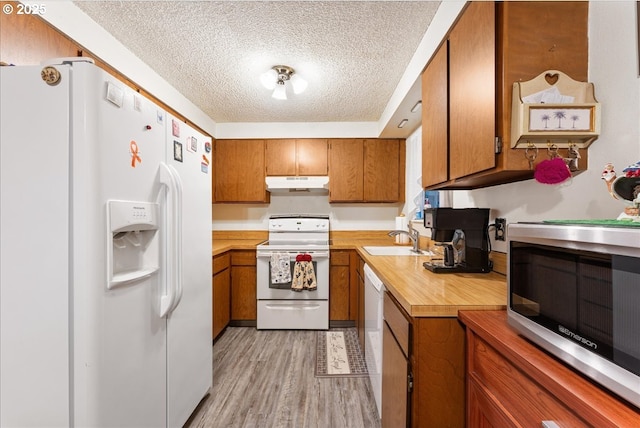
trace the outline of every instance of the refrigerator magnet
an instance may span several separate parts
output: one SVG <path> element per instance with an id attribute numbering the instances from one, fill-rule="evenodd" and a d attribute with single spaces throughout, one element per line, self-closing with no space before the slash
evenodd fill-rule
<path id="1" fill-rule="evenodd" d="M 179 162 L 183 162 L 183 149 L 182 144 L 178 141 L 174 141 L 174 160 Z"/>
<path id="2" fill-rule="evenodd" d="M 136 162 L 141 163 L 142 161 L 141 157 L 139 155 L 139 149 L 137 143 L 133 140 L 131 140 L 130 143 L 131 165 L 131 167 L 135 168 L 136 166 Z"/>
<path id="3" fill-rule="evenodd" d="M 205 150 L 206 153 L 210 153 L 212 149 L 211 143 L 208 141 L 206 141 L 204 146 Z"/>
<path id="4" fill-rule="evenodd" d="M 192 136 L 187 138 L 187 150 L 191 152 L 197 152 L 197 140 L 196 138 Z"/>
<path id="5" fill-rule="evenodd" d="M 118 107 L 121 108 L 123 104 L 124 100 L 124 90 L 111 82 L 107 82 L 107 92 L 106 99 Z"/>
<path id="6" fill-rule="evenodd" d="M 208 174 L 208 169 L 210 162 L 208 158 L 204 155 L 202 155 L 201 168 L 201 172 Z"/>
<path id="7" fill-rule="evenodd" d="M 174 119 L 172 119 L 172 135 L 176 137 L 179 137 L 180 135 L 180 125 L 178 121 Z"/>

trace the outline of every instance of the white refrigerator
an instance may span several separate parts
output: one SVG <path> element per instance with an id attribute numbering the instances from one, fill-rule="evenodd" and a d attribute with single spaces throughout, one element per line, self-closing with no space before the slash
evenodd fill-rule
<path id="1" fill-rule="evenodd" d="M 211 140 L 175 118 L 87 60 L 76 59 L 45 66 L 0 67 L 0 427 L 9 426 L 181 427 L 212 386 L 211 283 Z"/>

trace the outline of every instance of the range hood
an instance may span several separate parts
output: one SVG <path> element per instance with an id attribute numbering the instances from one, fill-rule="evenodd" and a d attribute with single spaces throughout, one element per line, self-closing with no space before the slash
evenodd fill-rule
<path id="1" fill-rule="evenodd" d="M 329 176 L 266 176 L 266 184 L 267 190 L 273 193 L 299 193 L 303 194 L 310 193 L 328 193 L 329 180 Z"/>

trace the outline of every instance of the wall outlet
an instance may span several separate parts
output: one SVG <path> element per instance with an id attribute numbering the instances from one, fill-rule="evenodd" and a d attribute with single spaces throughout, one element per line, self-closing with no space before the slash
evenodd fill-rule
<path id="1" fill-rule="evenodd" d="M 506 239 L 506 219 L 504 218 L 496 218 L 495 221 L 495 235 L 494 237 L 496 241 L 505 241 Z"/>

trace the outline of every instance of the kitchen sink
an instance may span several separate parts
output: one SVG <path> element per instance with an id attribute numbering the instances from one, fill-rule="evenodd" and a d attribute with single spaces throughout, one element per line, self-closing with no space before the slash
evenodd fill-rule
<path id="1" fill-rule="evenodd" d="M 428 255 L 432 254 L 428 251 L 421 250 L 419 254 L 412 251 L 412 247 L 406 246 L 363 246 L 364 250 L 368 252 L 370 255 L 381 256 L 411 256 Z"/>

